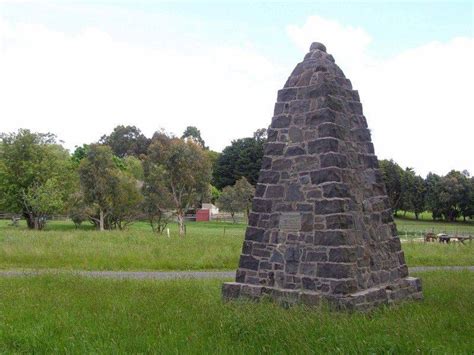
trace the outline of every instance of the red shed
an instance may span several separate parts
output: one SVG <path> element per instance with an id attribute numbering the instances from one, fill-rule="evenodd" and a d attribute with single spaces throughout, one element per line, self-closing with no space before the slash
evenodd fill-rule
<path id="1" fill-rule="evenodd" d="M 210 210 L 208 209 L 200 209 L 196 211 L 196 222 L 209 221 L 210 219 Z"/>

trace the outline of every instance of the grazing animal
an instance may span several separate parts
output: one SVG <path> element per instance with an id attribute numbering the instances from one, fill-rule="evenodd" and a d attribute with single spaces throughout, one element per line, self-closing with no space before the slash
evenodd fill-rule
<path id="1" fill-rule="evenodd" d="M 435 242 L 438 238 L 434 233 L 430 232 L 424 235 L 424 241 L 427 242 Z"/>

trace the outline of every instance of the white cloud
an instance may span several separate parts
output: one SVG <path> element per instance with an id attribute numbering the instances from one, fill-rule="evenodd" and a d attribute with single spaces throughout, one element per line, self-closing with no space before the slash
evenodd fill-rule
<path id="1" fill-rule="evenodd" d="M 161 128 L 180 134 L 188 124 L 200 128 L 207 143 L 214 149 L 221 149 L 233 139 L 250 135 L 252 130 L 269 125 L 277 90 L 282 87 L 292 68 L 283 68 L 277 58 L 269 59 L 262 55 L 249 44 L 238 46 L 223 46 L 195 42 L 191 39 L 178 40 L 175 46 L 169 30 L 159 48 L 160 38 L 154 38 L 153 45 L 137 44 L 122 40 L 98 28 L 86 28 L 74 33 L 61 32 L 42 25 L 13 23 L 0 18 L 0 130 L 6 132 L 25 127 L 37 131 L 56 132 L 69 148 L 96 140 L 119 124 L 134 124 L 148 135 Z M 472 93 L 474 52 L 473 38 L 457 38 L 445 43 L 431 43 L 405 51 L 391 58 L 380 60 L 370 55 L 371 35 L 361 28 L 348 26 L 313 15 L 302 25 L 287 26 L 288 36 L 304 54 L 312 41 L 323 41 L 360 94 L 373 136 L 377 154 L 382 158 L 393 158 L 402 165 L 414 167 L 419 173 L 425 174 L 430 170 L 443 174 L 452 169 L 467 169 L 474 173 L 473 144 L 472 138 L 474 113 Z"/>
<path id="2" fill-rule="evenodd" d="M 434 42 L 405 51 L 391 58 L 378 60 L 370 55 L 368 48 L 372 40 L 370 35 L 362 29 L 343 25 L 317 16 L 311 16 L 303 26 L 287 26 L 287 33 L 297 46 L 305 53 L 311 41 L 319 41 L 324 43 L 360 94 L 369 125 L 372 130 L 376 152 L 380 158 L 392 158 L 403 166 L 414 167 L 418 173 L 425 174 L 431 171 L 444 174 L 453 169 L 467 169 L 474 174 L 474 116 L 472 87 L 474 80 L 474 38 L 455 38 L 445 43 Z"/>
<path id="3" fill-rule="evenodd" d="M 58 134 L 68 147 L 97 140 L 101 135 L 110 132 L 116 124 L 134 124 L 149 135 L 160 128 L 180 134 L 187 125 L 195 125 L 200 128 L 205 140 L 213 149 L 222 149 L 233 139 L 250 135 L 253 130 L 269 125 L 277 89 L 283 80 L 276 65 L 250 47 L 192 46 L 180 42 L 174 50 L 139 46 L 119 41 L 97 28 L 87 28 L 76 34 L 57 32 L 41 25 L 14 24 L 0 20 L 0 112 L 2 132 L 24 127 L 37 131 L 50 131 Z"/>

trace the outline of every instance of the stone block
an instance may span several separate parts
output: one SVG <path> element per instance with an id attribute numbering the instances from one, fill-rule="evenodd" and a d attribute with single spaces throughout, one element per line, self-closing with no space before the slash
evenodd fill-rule
<path id="1" fill-rule="evenodd" d="M 328 108 L 322 108 L 324 109 L 319 109 L 306 115 L 306 126 L 310 127 L 317 127 L 322 124 L 325 123 L 336 123 L 337 119 L 337 112 L 332 110 Z"/>
<path id="2" fill-rule="evenodd" d="M 283 89 L 278 91 L 277 102 L 288 102 L 296 99 L 297 91 L 297 89 L 295 88 L 289 88 L 287 89 Z"/>
<path id="3" fill-rule="evenodd" d="M 323 137 L 330 137 L 335 138 L 340 140 L 344 139 L 345 135 L 345 128 L 339 125 L 332 123 L 323 123 L 318 126 L 318 136 L 322 138 Z"/>
<path id="4" fill-rule="evenodd" d="M 317 170 L 310 173 L 311 181 L 314 184 L 320 184 L 328 182 L 341 182 L 342 180 L 342 170 L 338 168 L 332 167 L 334 168 L 326 168 Z"/>
<path id="5" fill-rule="evenodd" d="M 252 227 L 248 227 L 245 234 L 245 239 L 248 241 L 256 241 L 261 242 L 263 239 L 265 230 L 261 228 Z"/>
<path id="6" fill-rule="evenodd" d="M 291 120 L 291 116 L 287 115 L 278 115 L 280 116 L 275 116 L 272 121 L 271 127 L 276 129 L 279 128 L 288 128 L 290 124 Z"/>
<path id="7" fill-rule="evenodd" d="M 283 151 L 286 146 L 286 144 L 284 143 L 267 143 L 265 146 L 264 151 L 265 155 L 269 156 L 276 155 L 282 155 L 283 153 Z"/>
<path id="8" fill-rule="evenodd" d="M 258 258 L 252 257 L 254 256 L 245 255 L 241 255 L 239 265 L 240 268 L 245 269 L 254 270 L 258 270 L 258 266 L 259 262 Z"/>
<path id="9" fill-rule="evenodd" d="M 328 154 L 324 154 L 320 155 L 320 162 L 321 168 L 333 167 L 340 168 L 347 168 L 348 165 L 347 158 L 345 155 L 337 153 L 326 153 Z"/>
<path id="10" fill-rule="evenodd" d="M 356 247 L 340 247 L 336 248 L 331 248 L 329 251 L 329 261 L 331 262 L 335 262 L 352 263 L 357 261 L 357 252 Z"/>
<path id="11" fill-rule="evenodd" d="M 350 245 L 355 242 L 352 234 L 347 231 L 337 230 L 338 231 L 332 230 L 323 230 L 321 231 L 315 231 L 314 236 L 314 245 L 329 246 L 333 246 Z"/>
<path id="12" fill-rule="evenodd" d="M 325 215 L 345 212 L 347 207 L 347 203 L 346 200 L 337 198 L 339 199 L 324 199 L 316 201 L 314 210 L 316 215 Z"/>
<path id="13" fill-rule="evenodd" d="M 348 214 L 336 214 L 332 215 L 328 215 L 326 218 L 326 225 L 327 229 L 331 230 L 332 229 L 352 229 L 354 225 L 354 223 L 352 215 Z"/>
<path id="14" fill-rule="evenodd" d="M 340 279 L 344 279 L 353 277 L 355 272 L 355 268 L 354 264 L 332 263 L 326 262 L 328 263 L 317 263 L 317 276 L 323 278 Z"/>
<path id="15" fill-rule="evenodd" d="M 284 197 L 284 192 L 285 190 L 283 185 L 269 185 L 267 188 L 266 192 L 265 197 L 269 199 L 280 199 Z"/>
<path id="16" fill-rule="evenodd" d="M 317 154 L 333 152 L 338 152 L 339 148 L 339 140 L 334 138 L 320 138 L 315 140 L 308 143 L 308 153 L 311 154 Z"/>
<path id="17" fill-rule="evenodd" d="M 348 186 L 343 183 L 331 182 L 322 186 L 323 192 L 323 196 L 327 198 L 349 198 L 350 194 Z"/>
<path id="18" fill-rule="evenodd" d="M 289 148 L 288 146 L 285 152 L 285 156 L 289 157 L 305 155 L 306 154 L 306 150 L 300 146 L 290 146 Z"/>

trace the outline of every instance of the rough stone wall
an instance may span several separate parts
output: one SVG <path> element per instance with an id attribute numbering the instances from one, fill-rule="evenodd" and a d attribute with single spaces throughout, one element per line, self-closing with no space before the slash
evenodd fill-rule
<path id="1" fill-rule="evenodd" d="M 296 290 L 338 297 L 364 291 L 381 285 L 396 284 L 409 275 L 399 240 L 369 131 L 358 94 L 322 44 L 314 42 L 303 61 L 297 65 L 278 96 L 265 150 L 262 166 L 236 277 L 236 285 L 257 285 L 271 289 Z"/>

